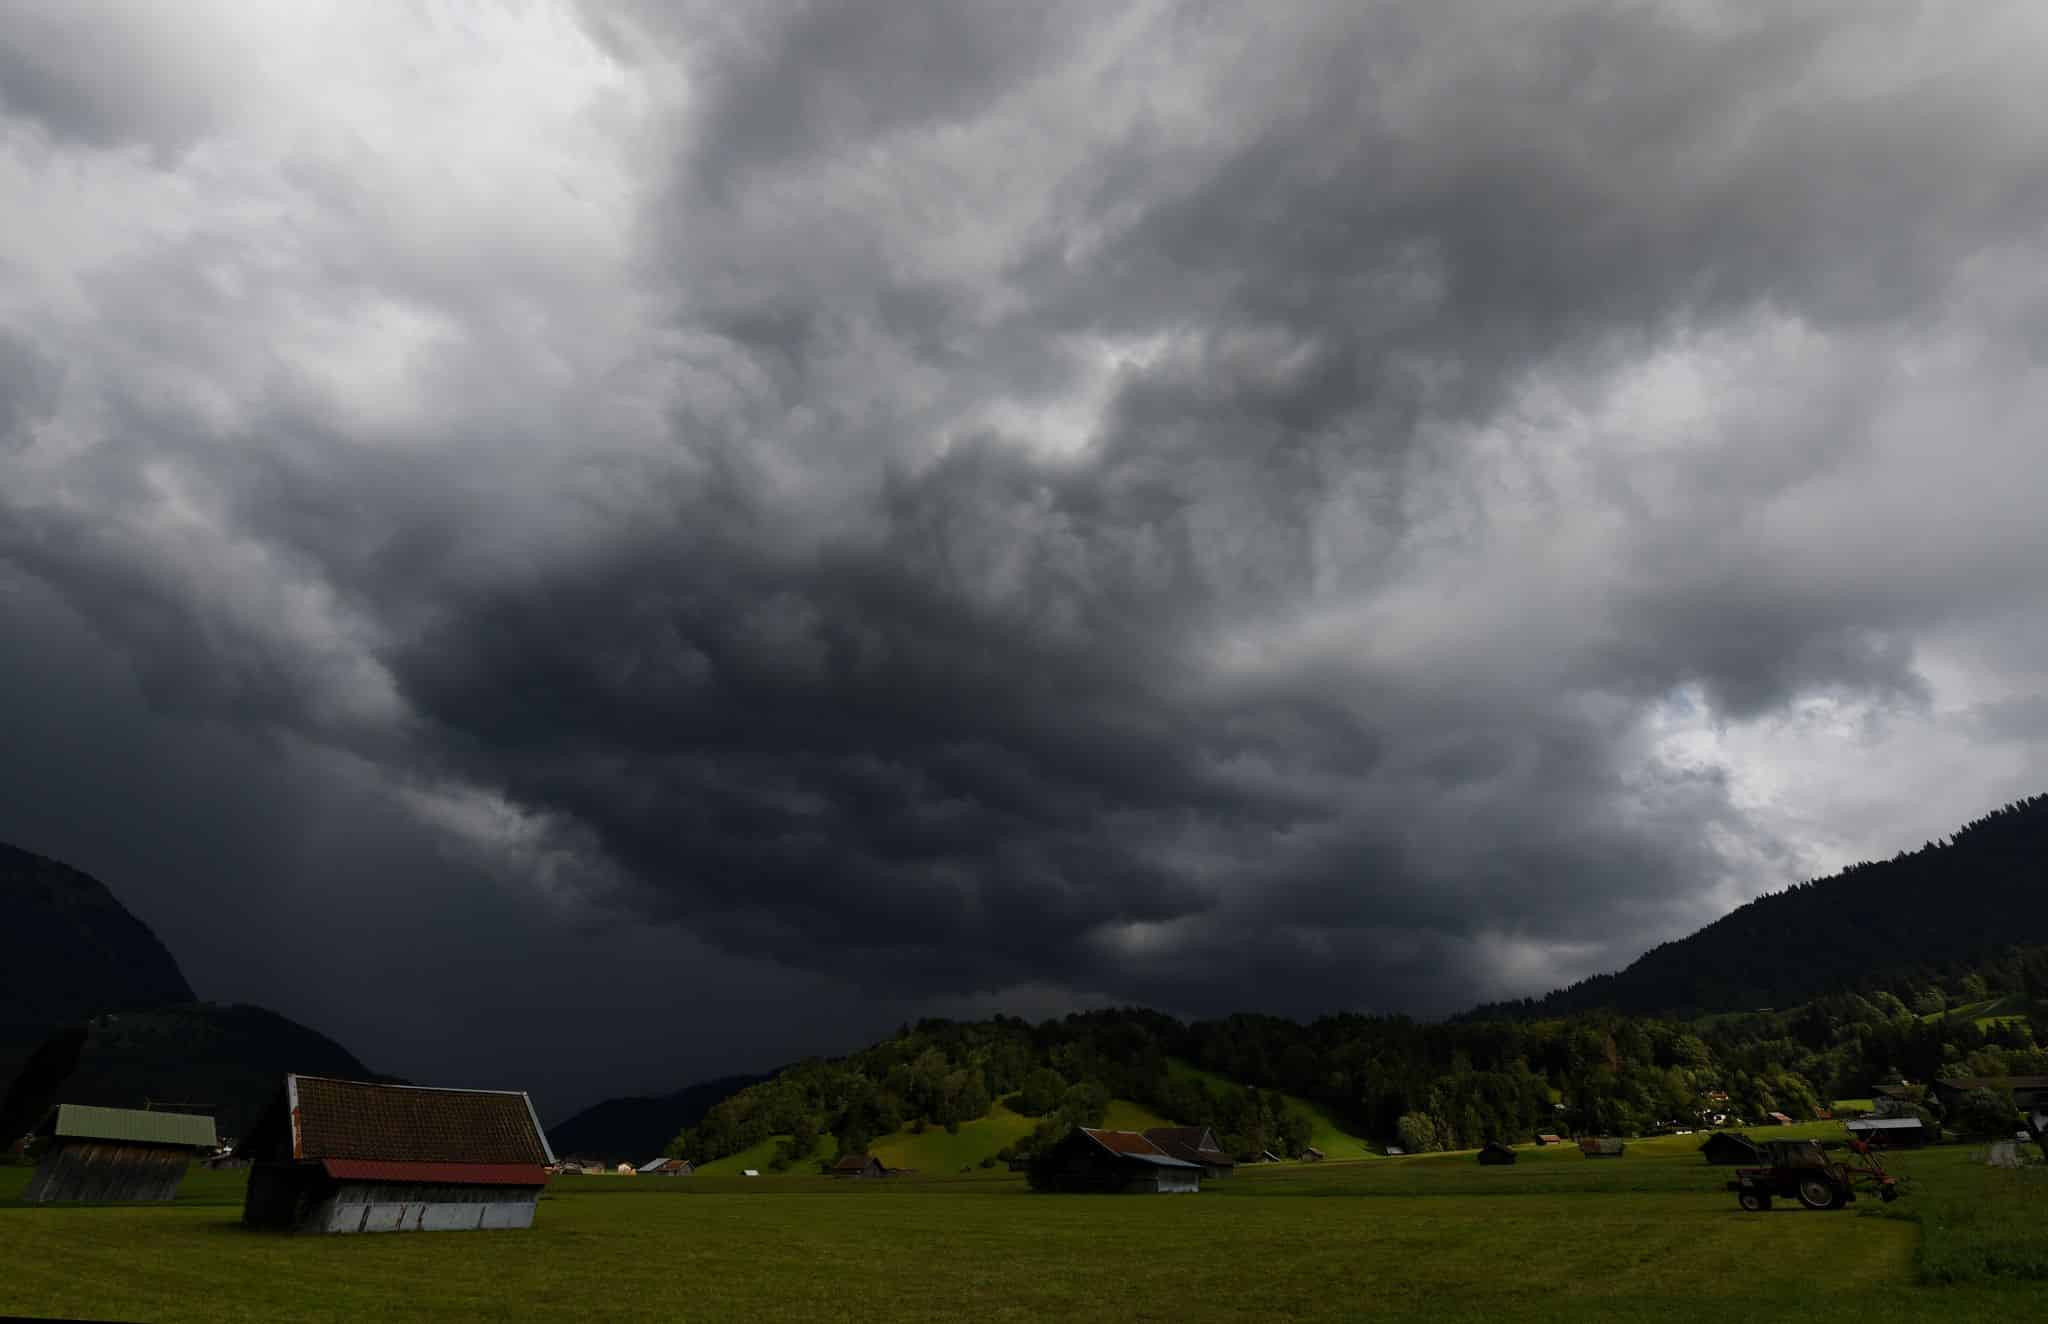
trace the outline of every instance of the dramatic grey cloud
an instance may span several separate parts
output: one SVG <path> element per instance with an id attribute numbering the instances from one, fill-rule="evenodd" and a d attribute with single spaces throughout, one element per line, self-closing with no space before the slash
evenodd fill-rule
<path id="1" fill-rule="evenodd" d="M 101 870 L 174 945 L 203 993 L 268 1000 L 404 1071 L 483 1074 L 521 1053 L 567 1097 L 840 1046 L 908 1013 L 1144 1001 L 1179 1011 L 1445 1010 L 1614 967 L 1755 893 L 1938 834 L 2044 782 L 2043 417 L 2048 129 L 2031 110 L 2048 24 L 2032 4 L 1698 3 L 933 5 L 188 6 L 165 32 L 151 7 L 14 4 L 0 54 L 0 276 L 0 602 L 10 610 L 0 731 L 14 749 L 0 834 Z M 551 1067 L 532 1027 L 579 1033 L 583 1061 Z"/>

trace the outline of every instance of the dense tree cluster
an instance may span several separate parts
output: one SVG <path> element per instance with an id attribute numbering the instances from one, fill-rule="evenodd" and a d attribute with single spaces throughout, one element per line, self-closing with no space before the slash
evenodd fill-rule
<path id="1" fill-rule="evenodd" d="M 997 1101 L 1038 1121 L 1034 1133 L 1004 1156 L 1025 1157 L 1074 1126 L 1098 1123 L 1113 1097 L 1133 1100 L 1178 1123 L 1211 1126 L 1224 1146 L 1241 1157 L 1298 1151 L 1310 1140 L 1311 1121 L 1289 1096 L 1321 1108 L 1352 1133 L 1416 1151 L 1475 1147 L 1491 1140 L 1518 1141 L 1542 1131 L 1631 1135 L 1720 1113 L 1756 1121 L 1775 1111 L 1806 1119 L 1838 1098 L 1865 1098 L 1874 1084 L 1901 1079 L 2048 1074 L 2048 947 L 2007 949 L 1973 964 L 1910 967 L 1783 1009 L 1682 1020 L 1595 1011 L 1560 1017 L 1422 1024 L 1403 1017 L 1331 1016 L 1307 1024 L 1251 1014 L 1189 1024 L 1139 1009 L 1093 1012 L 1035 1025 L 1005 1016 L 974 1024 L 927 1020 L 844 1060 L 803 1062 L 718 1104 L 671 1149 L 698 1162 L 717 1159 L 775 1136 L 790 1136 L 776 1155 L 782 1165 L 809 1160 L 828 1136 L 833 1152 L 856 1152 L 903 1127 L 954 1127 L 987 1114 Z"/>

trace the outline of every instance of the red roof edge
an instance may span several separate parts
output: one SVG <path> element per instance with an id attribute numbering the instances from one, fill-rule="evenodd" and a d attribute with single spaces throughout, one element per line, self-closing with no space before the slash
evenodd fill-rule
<path id="1" fill-rule="evenodd" d="M 524 1186 L 544 1186 L 549 1182 L 545 1167 L 537 1164 L 485 1164 L 350 1159 L 320 1159 L 327 1176 L 339 1180 L 409 1182 L 413 1183 Z"/>

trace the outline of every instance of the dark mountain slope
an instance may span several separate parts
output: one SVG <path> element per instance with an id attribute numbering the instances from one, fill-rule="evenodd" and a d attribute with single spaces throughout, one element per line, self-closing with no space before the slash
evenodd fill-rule
<path id="1" fill-rule="evenodd" d="M 641 1163 L 663 1154 L 671 1142 L 685 1129 L 697 1125 L 713 1105 L 771 1077 L 760 1075 L 736 1075 L 704 1082 L 659 1097 L 627 1097 L 604 1100 L 547 1129 L 550 1144 L 558 1155 L 600 1158 L 610 1163 L 625 1162 Z"/>
<path id="2" fill-rule="evenodd" d="M 1542 998 L 1479 1007 L 1461 1020 L 1558 1015 L 1603 1008 L 1638 1014 L 1689 1015 L 1785 1006 L 1902 967 L 1966 961 L 2008 945 L 2048 942 L 2048 794 L 2011 804 L 1957 831 L 1952 839 L 1759 898 L 1685 938 L 1656 947 L 1618 974 L 1596 976 Z"/>
<path id="3" fill-rule="evenodd" d="M 103 1011 L 191 1002 L 196 997 L 173 957 L 146 925 L 125 909 L 105 886 L 80 870 L 0 843 L 0 969 L 0 1092 L 28 1054 L 59 1026 L 76 1023 Z"/>
<path id="4" fill-rule="evenodd" d="M 382 1080 L 335 1041 L 272 1011 L 253 1006 L 189 1003 L 176 1006 L 105 1014 L 54 1033 L 26 1063 L 0 1107 L 0 1134 L 20 1134 L 53 1103 L 69 1102 L 138 1108 L 150 1101 L 202 1106 L 213 1114 L 223 1136 L 240 1137 L 289 1072 Z"/>

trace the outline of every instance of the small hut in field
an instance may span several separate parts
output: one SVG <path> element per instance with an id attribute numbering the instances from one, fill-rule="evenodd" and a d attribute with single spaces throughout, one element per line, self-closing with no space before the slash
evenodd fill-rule
<path id="1" fill-rule="evenodd" d="M 1298 1156 L 1300 1162 L 1320 1162 L 1326 1157 L 1325 1152 L 1312 1145 L 1304 1148 Z"/>
<path id="2" fill-rule="evenodd" d="M 1624 1142 L 1618 1138 L 1606 1137 L 1588 1137 L 1580 1140 L 1579 1146 L 1583 1155 L 1590 1158 L 1621 1157 L 1625 1149 Z"/>
<path id="3" fill-rule="evenodd" d="M 1561 1145 L 1566 1142 L 1562 1136 L 1552 1133 L 1543 1133 L 1535 1136 L 1535 1143 L 1539 1146 L 1546 1146 Z"/>
<path id="4" fill-rule="evenodd" d="M 1077 1127 L 1064 1138 L 1035 1158 L 1029 1180 L 1035 1190 L 1110 1193 L 1198 1193 L 1202 1166 L 1172 1156 L 1138 1132 Z"/>
<path id="5" fill-rule="evenodd" d="M 432 1088 L 288 1075 L 284 1087 L 243 1147 L 254 1160 L 245 1200 L 244 1221 L 250 1225 L 329 1233 L 530 1228 L 553 1157 L 530 1101 L 524 1092 Z"/>
<path id="6" fill-rule="evenodd" d="M 1234 1172 L 1235 1162 L 1228 1153 L 1222 1151 L 1212 1129 L 1207 1127 L 1159 1127 L 1146 1129 L 1143 1133 L 1146 1139 L 1171 1156 L 1200 1166 L 1205 1177 L 1228 1177 Z"/>
<path id="7" fill-rule="evenodd" d="M 54 1106 L 30 1135 L 49 1144 L 21 1197 L 27 1203 L 65 1202 L 168 1201 L 174 1199 L 192 1159 L 217 1148 L 216 1126 L 211 1116 L 62 1104 Z"/>
<path id="8" fill-rule="evenodd" d="M 889 1172 L 879 1159 L 867 1154 L 847 1154 L 838 1159 L 829 1170 L 831 1176 L 858 1179 L 881 1179 L 889 1176 Z"/>
<path id="9" fill-rule="evenodd" d="M 1761 1163 L 1762 1151 L 1755 1143 L 1739 1133 L 1714 1132 L 1699 1148 L 1707 1164 L 1728 1166 Z"/>
<path id="10" fill-rule="evenodd" d="M 1481 1165 L 1511 1165 L 1517 1161 L 1516 1152 L 1510 1147 L 1497 1141 L 1488 1143 L 1479 1150 L 1477 1160 Z"/>

